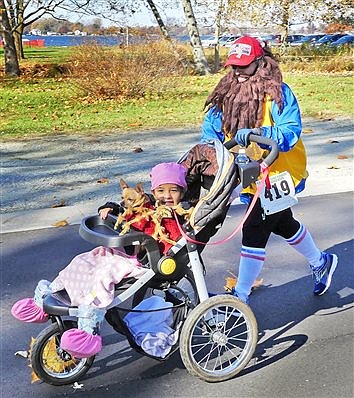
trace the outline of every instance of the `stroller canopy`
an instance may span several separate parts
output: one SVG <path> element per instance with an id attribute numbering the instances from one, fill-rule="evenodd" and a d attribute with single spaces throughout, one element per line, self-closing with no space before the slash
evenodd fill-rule
<path id="1" fill-rule="evenodd" d="M 200 229 L 216 218 L 226 214 L 231 193 L 239 182 L 239 177 L 238 168 L 235 163 L 233 154 L 227 150 L 223 144 L 217 140 L 212 140 L 207 143 L 197 145 L 192 148 L 180 158 L 178 162 L 185 166 L 188 170 L 187 179 L 188 186 L 187 199 L 195 206 L 189 221 L 191 225 L 194 229 Z"/>

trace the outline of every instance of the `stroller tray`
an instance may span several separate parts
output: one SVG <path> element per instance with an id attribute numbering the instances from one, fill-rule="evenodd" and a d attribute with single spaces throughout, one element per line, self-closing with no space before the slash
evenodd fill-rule
<path id="1" fill-rule="evenodd" d="M 107 219 L 103 220 L 98 214 L 93 216 L 89 216 L 83 219 L 80 226 L 79 233 L 82 238 L 91 243 L 107 247 L 122 247 L 140 244 L 147 241 L 153 240 L 151 236 L 132 229 L 128 233 L 121 236 L 119 235 L 119 231 L 114 229 L 114 226 L 116 222 L 116 216 L 108 215 Z"/>

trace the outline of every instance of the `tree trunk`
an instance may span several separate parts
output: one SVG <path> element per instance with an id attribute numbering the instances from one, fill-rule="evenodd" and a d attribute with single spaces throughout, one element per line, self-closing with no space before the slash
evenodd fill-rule
<path id="1" fill-rule="evenodd" d="M 24 54 L 22 42 L 22 34 L 19 34 L 19 32 L 17 30 L 13 32 L 13 36 L 16 49 L 16 52 L 19 60 L 24 59 Z"/>
<path id="2" fill-rule="evenodd" d="M 147 0 L 147 2 L 158 24 L 162 34 L 165 39 L 171 41 L 171 37 L 170 37 L 166 27 L 159 13 L 159 12 L 154 3 L 155 2 L 151 0 Z"/>
<path id="3" fill-rule="evenodd" d="M 16 28 L 14 34 L 15 42 L 17 53 L 19 59 L 23 59 L 25 58 L 24 53 L 22 40 L 23 36 L 24 26 L 24 4 L 23 0 L 17 0 L 17 20 L 15 21 L 16 25 Z"/>
<path id="4" fill-rule="evenodd" d="M 5 76 L 20 76 L 20 70 L 17 55 L 14 39 L 11 30 L 11 28 L 7 13 L 4 2 L 4 0 L 0 0 L 1 16 L 0 24 L 1 34 L 3 41 L 4 50 L 5 70 Z"/>
<path id="5" fill-rule="evenodd" d="M 152 0 L 147 0 L 147 2 L 159 26 L 161 32 L 165 40 L 166 40 L 170 43 L 171 49 L 175 56 L 179 61 L 184 68 L 186 68 L 190 67 L 189 62 L 181 57 L 180 55 L 173 44 L 171 38 L 165 25 L 161 17 L 157 8 Z"/>
<path id="6" fill-rule="evenodd" d="M 186 19 L 187 27 L 190 38 L 190 42 L 192 47 L 194 60 L 197 72 L 202 75 L 210 74 L 210 69 L 206 58 L 204 52 L 201 42 L 197 25 L 192 6 L 190 0 L 182 0 L 183 9 Z"/>
<path id="7" fill-rule="evenodd" d="M 285 4 L 283 10 L 282 20 L 281 25 L 281 44 L 285 49 L 286 45 L 286 40 L 288 36 L 289 32 L 289 22 L 290 18 L 289 11 L 290 4 Z"/>
<path id="8" fill-rule="evenodd" d="M 221 19 L 223 12 L 223 0 L 219 0 L 218 8 L 215 21 L 215 39 L 216 43 L 214 49 L 214 71 L 215 73 L 219 70 L 220 66 L 220 58 L 219 47 L 220 49 L 219 42 L 219 38 L 221 31 Z"/>

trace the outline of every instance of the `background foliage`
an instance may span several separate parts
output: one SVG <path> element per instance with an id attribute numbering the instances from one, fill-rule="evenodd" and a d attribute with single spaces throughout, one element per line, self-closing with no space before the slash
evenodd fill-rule
<path id="1" fill-rule="evenodd" d="M 81 46 L 72 55 L 68 69 L 78 85 L 86 95 L 94 99 L 100 99 L 107 98 L 120 100 L 143 97 L 141 96 L 163 94 L 167 88 L 170 88 L 173 76 L 180 76 L 186 73 L 175 54 L 171 52 L 170 45 L 166 42 L 157 42 L 147 45 L 139 45 L 115 47 L 106 47 L 98 45 Z M 179 46 L 180 57 L 186 57 L 186 48 Z"/>

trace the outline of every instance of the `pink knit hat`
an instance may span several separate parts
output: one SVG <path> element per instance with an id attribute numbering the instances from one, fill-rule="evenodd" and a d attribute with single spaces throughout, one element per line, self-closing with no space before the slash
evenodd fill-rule
<path id="1" fill-rule="evenodd" d="M 18 301 L 14 304 L 11 310 L 11 314 L 17 319 L 24 322 L 33 323 L 43 323 L 47 321 L 49 317 L 35 302 L 33 298 L 26 298 Z"/>
<path id="2" fill-rule="evenodd" d="M 64 332 L 61 338 L 60 346 L 61 348 L 77 358 L 87 358 L 92 356 L 96 354 L 102 350 L 102 339 L 100 335 L 93 335 L 81 329 L 74 328 L 68 330 Z"/>
<path id="3" fill-rule="evenodd" d="M 151 179 L 151 190 L 156 189 L 159 185 L 171 183 L 169 184 L 175 184 L 183 188 L 187 188 L 187 184 L 186 179 L 187 169 L 179 163 L 170 162 L 168 163 L 162 163 L 158 164 L 152 168 L 150 175 Z"/>

